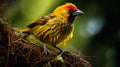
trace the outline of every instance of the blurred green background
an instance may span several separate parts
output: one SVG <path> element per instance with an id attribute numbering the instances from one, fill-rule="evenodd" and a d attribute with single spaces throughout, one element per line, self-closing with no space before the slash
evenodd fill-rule
<path id="1" fill-rule="evenodd" d="M 94 67 L 116 67 L 117 65 L 118 50 L 120 46 L 119 47 L 120 37 L 120 26 L 118 20 L 119 17 L 118 16 L 119 11 L 118 10 L 118 2 L 115 0 L 6 0 L 6 4 L 7 6 L 5 11 L 6 11 L 7 16 L 13 23 L 14 27 L 18 29 L 20 29 L 24 28 L 34 20 L 38 18 L 48 14 L 52 12 L 55 8 L 61 5 L 67 3 L 65 2 L 70 2 L 74 3 L 77 7 L 85 13 L 85 15 L 78 17 L 75 19 L 74 24 L 75 25 L 74 34 L 73 38 L 68 42 L 67 41 L 67 45 L 62 47 L 64 50 L 79 51 L 80 51 L 85 55 L 89 57 L 90 57 L 90 62 L 92 62 L 93 66 Z"/>

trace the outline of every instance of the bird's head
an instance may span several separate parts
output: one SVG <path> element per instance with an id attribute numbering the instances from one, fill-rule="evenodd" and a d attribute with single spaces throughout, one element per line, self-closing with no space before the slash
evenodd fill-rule
<path id="1" fill-rule="evenodd" d="M 71 3 L 67 3 L 63 5 L 56 8 L 53 12 L 54 14 L 62 18 L 69 19 L 73 18 L 80 15 L 81 15 L 85 14 L 75 6 L 75 5 Z"/>

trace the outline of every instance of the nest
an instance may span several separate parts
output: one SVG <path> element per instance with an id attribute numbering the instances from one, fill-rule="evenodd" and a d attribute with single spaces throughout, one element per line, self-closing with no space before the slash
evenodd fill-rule
<path id="1" fill-rule="evenodd" d="M 74 52 L 65 51 L 61 54 L 62 60 L 56 59 L 60 54 L 58 53 L 54 54 L 50 53 L 47 54 L 43 53 L 43 47 L 32 43 L 28 40 L 27 40 L 25 36 L 21 35 L 20 35 L 13 29 L 11 24 L 9 23 L 5 24 L 0 24 L 0 57 L 1 61 L 0 62 L 0 66 L 13 67 L 19 66 L 26 67 L 39 67 L 37 66 L 44 67 L 91 67 L 90 63 L 88 62 L 84 56 L 80 54 L 76 54 L 75 52 L 73 53 Z M 3 22 L 2 20 L 0 23 Z"/>

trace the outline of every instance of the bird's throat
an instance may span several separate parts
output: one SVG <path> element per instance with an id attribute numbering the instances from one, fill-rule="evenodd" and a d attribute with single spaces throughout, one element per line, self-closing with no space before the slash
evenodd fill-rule
<path id="1" fill-rule="evenodd" d="M 74 20 L 76 16 L 69 16 L 69 18 L 67 20 L 68 23 L 73 23 Z"/>

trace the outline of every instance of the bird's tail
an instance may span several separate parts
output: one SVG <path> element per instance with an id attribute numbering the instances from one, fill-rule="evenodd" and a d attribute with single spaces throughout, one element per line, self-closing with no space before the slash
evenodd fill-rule
<path id="1" fill-rule="evenodd" d="M 18 30 L 18 32 L 28 34 L 30 34 L 30 28 L 26 28 L 24 29 Z"/>

